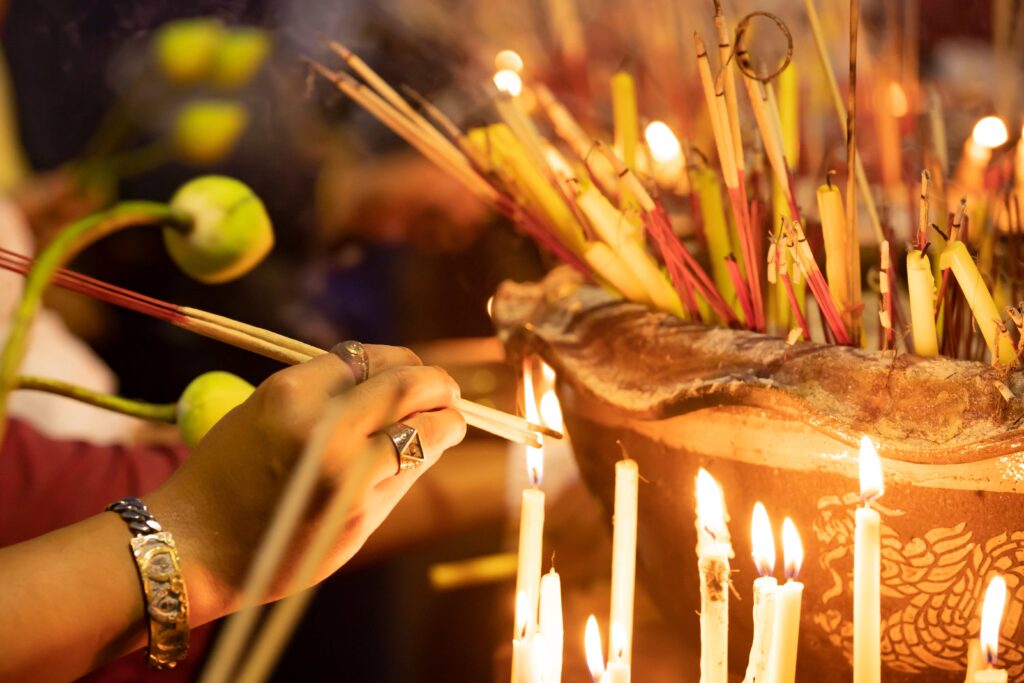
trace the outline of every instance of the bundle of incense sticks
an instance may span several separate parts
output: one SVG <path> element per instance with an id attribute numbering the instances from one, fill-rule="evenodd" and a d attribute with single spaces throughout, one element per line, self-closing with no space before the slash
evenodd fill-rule
<path id="1" fill-rule="evenodd" d="M 915 237 L 902 243 L 879 210 L 860 154 L 856 104 L 859 1 L 851 0 L 849 36 L 826 35 L 812 0 L 803 2 L 819 63 L 799 74 L 819 69 L 835 110 L 838 136 L 846 141 L 845 194 L 829 180 L 830 221 L 821 215 L 822 229 L 803 218 L 796 195 L 797 139 L 794 36 L 778 17 L 759 10 L 732 24 L 714 2 L 715 50 L 695 33 L 696 79 L 705 98 L 674 96 L 681 86 L 647 78 L 640 86 L 671 89 L 646 99 L 688 108 L 672 113 L 676 121 L 691 121 L 695 112 L 707 115 L 717 163 L 716 170 L 686 141 L 676 145 L 685 179 L 665 180 L 664 159 L 639 139 L 641 89 L 626 70 L 615 72 L 608 87 L 612 115 L 607 129 L 584 128 L 594 120 L 589 109 L 578 119 L 547 84 L 523 82 L 521 62 L 513 71 L 498 65 L 493 96 L 497 123 L 464 131 L 428 100 L 408 88 L 394 89 L 351 51 L 333 40 L 328 45 L 343 67 L 311 62 L 311 68 L 516 224 L 539 245 L 613 293 L 685 319 L 842 344 L 865 345 L 873 338 L 880 348 L 931 354 L 933 348 L 952 357 L 1016 364 L 1024 313 L 1005 305 L 1019 297 L 1020 194 L 1024 194 L 1024 145 L 1019 146 L 1012 184 L 1001 162 L 972 170 L 981 187 L 966 188 L 945 179 L 945 127 L 937 97 L 922 98 L 917 72 L 886 67 L 891 55 L 861 55 L 883 74 L 868 85 L 899 93 L 904 110 L 929 107 L 934 151 L 926 150 L 920 163 L 932 173 L 932 206 L 943 206 L 947 197 L 971 196 L 972 240 L 968 243 L 963 210 L 932 231 L 927 209 Z M 773 20 L 789 42 L 786 58 L 775 72 L 766 72 L 745 41 L 753 18 Z M 865 292 L 857 204 L 878 245 L 863 245 L 871 270 L 879 274 L 874 292 Z M 851 49 L 846 101 L 829 57 L 829 46 L 845 44 Z M 888 119 L 903 116 L 902 126 L 916 125 L 920 117 L 888 111 L 873 96 L 871 114 L 884 121 L 874 129 L 891 130 Z M 898 175 L 904 150 L 882 141 L 883 175 Z M 675 214 L 685 215 L 691 187 L 689 210 L 694 239 L 680 237 Z M 917 253 L 912 259 L 891 258 L 903 244 Z M 878 317 L 866 316 L 865 296 L 877 303 Z M 926 266 L 932 268 L 933 287 L 927 287 Z M 883 190 L 892 197 L 892 179 L 886 178 Z M 891 75 L 906 72 L 902 85 Z M 786 101 L 776 100 L 776 84 Z M 917 314 L 905 313 L 909 301 Z M 742 125 L 748 115 L 756 126 Z M 916 214 L 916 200 L 906 211 Z M 934 306 L 930 320 L 922 313 Z"/>
<path id="2" fill-rule="evenodd" d="M 301 363 L 328 352 L 319 348 L 274 332 L 199 309 L 172 304 L 62 268 L 53 280 L 57 286 L 168 322 L 183 329 L 289 364 Z M 460 398 L 455 405 L 470 425 L 508 440 L 536 447 L 540 446 L 540 435 L 556 438 L 563 438 L 560 433 L 545 426 L 532 423 L 519 417 Z M 0 268 L 25 275 L 32 266 L 33 259 L 0 247 Z"/>

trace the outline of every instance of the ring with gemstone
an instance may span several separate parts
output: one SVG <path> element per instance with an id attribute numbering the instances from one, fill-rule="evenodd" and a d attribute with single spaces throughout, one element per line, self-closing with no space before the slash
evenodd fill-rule
<path id="1" fill-rule="evenodd" d="M 364 382 L 369 376 L 369 357 L 363 344 L 354 340 L 348 340 L 335 345 L 330 351 L 348 365 L 353 374 L 356 384 Z"/>

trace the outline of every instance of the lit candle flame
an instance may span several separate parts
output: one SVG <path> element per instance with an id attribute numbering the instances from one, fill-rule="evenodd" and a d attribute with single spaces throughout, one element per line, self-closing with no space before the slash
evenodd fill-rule
<path id="1" fill-rule="evenodd" d="M 486 307 L 487 313 L 489 317 L 493 318 L 493 314 L 494 296 L 489 297 L 486 303 Z"/>
<path id="2" fill-rule="evenodd" d="M 541 367 L 541 372 L 545 387 L 553 387 L 556 379 L 556 374 L 553 368 L 548 364 L 542 360 L 540 363 Z"/>
<path id="3" fill-rule="evenodd" d="M 678 139 L 668 125 L 661 121 L 652 121 L 645 129 L 644 135 L 652 156 L 656 161 L 664 163 L 672 161 L 680 157 L 682 152 Z"/>
<path id="4" fill-rule="evenodd" d="M 493 81 L 498 90 L 514 97 L 517 97 L 521 94 L 523 85 L 520 76 L 514 71 L 504 69 L 496 72 L 493 77 Z"/>
<path id="5" fill-rule="evenodd" d="M 717 482 L 705 469 L 701 468 L 698 473 L 696 486 L 697 506 L 698 528 L 705 531 L 717 540 L 725 540 L 726 534 L 724 501 L 722 490 Z"/>
<path id="6" fill-rule="evenodd" d="M 527 599 L 525 591 L 518 591 L 516 598 L 516 607 L 515 611 L 516 627 L 516 632 L 522 640 L 526 638 L 529 619 L 528 610 Z"/>
<path id="7" fill-rule="evenodd" d="M 979 146 L 988 149 L 993 149 L 1002 145 L 1008 140 L 1008 132 L 1005 124 L 998 116 L 988 116 L 979 120 L 975 126 L 972 133 L 972 140 Z"/>
<path id="8" fill-rule="evenodd" d="M 588 667 L 594 683 L 598 683 L 603 675 L 605 668 L 602 651 L 602 647 L 600 631 L 595 617 L 592 613 L 588 618 L 585 629 L 585 651 Z"/>
<path id="9" fill-rule="evenodd" d="M 873 443 L 869 437 L 863 436 L 860 443 L 859 471 L 861 499 L 865 504 L 881 496 L 884 492 L 884 483 L 879 456 Z"/>
<path id="10" fill-rule="evenodd" d="M 776 560 L 776 552 L 773 533 L 766 508 L 761 502 L 757 502 L 754 507 L 752 517 L 751 533 L 754 563 L 760 576 L 769 576 L 773 573 Z"/>
<path id="11" fill-rule="evenodd" d="M 1005 580 L 1002 576 L 996 575 L 990 582 L 986 591 L 982 610 L 980 636 L 982 650 L 989 665 L 994 665 L 997 661 L 999 638 L 999 634 L 1007 592 Z"/>
<path id="12" fill-rule="evenodd" d="M 494 62 L 496 70 L 501 71 L 510 71 L 518 74 L 522 71 L 524 64 L 520 55 L 513 50 L 507 49 L 497 53 Z"/>
<path id="13" fill-rule="evenodd" d="M 795 580 L 799 574 L 804 558 L 804 550 L 798 533 L 794 524 L 790 518 L 785 517 L 782 527 L 782 538 L 785 566 L 785 575 L 788 580 Z"/>
<path id="14" fill-rule="evenodd" d="M 548 389 L 542 396 L 540 402 L 540 410 L 541 424 L 551 429 L 561 432 L 563 431 L 563 416 L 557 396 L 553 389 Z"/>
<path id="15" fill-rule="evenodd" d="M 895 80 L 889 83 L 888 96 L 890 110 L 893 116 L 897 118 L 901 118 L 907 114 L 909 109 L 909 105 L 906 94 L 900 83 Z"/>

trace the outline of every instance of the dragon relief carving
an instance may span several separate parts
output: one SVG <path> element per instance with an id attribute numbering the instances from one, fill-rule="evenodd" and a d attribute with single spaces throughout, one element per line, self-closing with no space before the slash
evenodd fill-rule
<path id="1" fill-rule="evenodd" d="M 907 513 L 873 502 L 883 519 L 881 562 L 882 592 L 882 660 L 892 670 L 913 674 L 928 670 L 965 671 L 969 641 L 979 633 L 980 608 L 988 578 L 996 572 L 1005 576 L 1009 595 L 1001 629 L 999 661 L 1011 680 L 1024 680 L 1024 636 L 1021 632 L 1024 608 L 1024 531 L 1007 531 L 982 541 L 961 523 L 949 528 L 934 528 L 922 536 L 905 540 L 884 521 L 903 517 Z M 841 497 L 832 495 L 820 498 L 813 530 L 823 549 L 818 561 L 827 581 L 814 622 L 824 630 L 830 641 L 852 662 L 853 615 L 844 598 L 852 593 L 855 510 L 860 501 L 856 492 Z"/>

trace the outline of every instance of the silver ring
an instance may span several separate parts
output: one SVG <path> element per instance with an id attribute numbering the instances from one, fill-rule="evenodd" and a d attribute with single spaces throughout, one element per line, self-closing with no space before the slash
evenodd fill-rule
<path id="1" fill-rule="evenodd" d="M 398 458 L 399 472 L 419 468 L 425 460 L 425 456 L 419 434 L 416 429 L 403 423 L 397 423 L 384 430 L 392 442 Z"/>
<path id="2" fill-rule="evenodd" d="M 348 340 L 337 344 L 331 349 L 331 353 L 337 356 L 348 365 L 353 374 L 357 385 L 367 380 L 369 376 L 369 362 L 368 355 L 363 344 L 354 340 Z"/>

